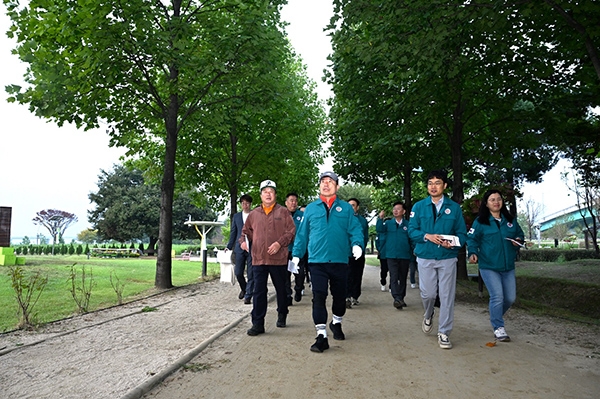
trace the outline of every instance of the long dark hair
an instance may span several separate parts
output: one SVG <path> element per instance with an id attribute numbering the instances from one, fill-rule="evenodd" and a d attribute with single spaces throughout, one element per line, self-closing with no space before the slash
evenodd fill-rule
<path id="1" fill-rule="evenodd" d="M 489 219 L 491 213 L 489 209 L 486 205 L 489 198 L 493 194 L 499 194 L 502 199 L 503 204 L 500 211 L 507 221 L 512 222 L 514 218 L 509 212 L 505 204 L 505 201 L 500 191 L 496 189 L 491 189 L 486 191 L 483 197 L 481 202 L 477 219 L 478 219 L 479 223 L 488 225 L 490 224 Z"/>

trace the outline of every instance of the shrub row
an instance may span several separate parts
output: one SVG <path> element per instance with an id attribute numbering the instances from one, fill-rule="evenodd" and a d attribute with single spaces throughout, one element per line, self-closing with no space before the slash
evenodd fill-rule
<path id="1" fill-rule="evenodd" d="M 520 250 L 520 260 L 523 261 L 546 262 L 569 261 L 580 259 L 592 259 L 597 258 L 595 251 L 582 249 L 566 249 L 568 250 L 560 249 L 532 249 L 528 250 Z"/>

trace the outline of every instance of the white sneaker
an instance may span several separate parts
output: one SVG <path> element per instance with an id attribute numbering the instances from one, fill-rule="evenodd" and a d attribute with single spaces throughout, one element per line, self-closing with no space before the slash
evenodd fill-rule
<path id="1" fill-rule="evenodd" d="M 385 285 L 381 285 L 381 291 L 385 292 L 386 290 L 386 289 Z"/>
<path id="2" fill-rule="evenodd" d="M 438 343 L 441 349 L 451 349 L 452 347 L 452 345 L 449 339 L 448 335 L 442 333 L 438 333 Z"/>
<path id="3" fill-rule="evenodd" d="M 422 329 L 423 333 L 428 334 L 431 332 L 433 324 L 432 325 L 433 319 L 433 313 L 432 316 L 429 318 L 424 318 L 422 324 Z"/>
<path id="4" fill-rule="evenodd" d="M 416 284 L 412 283 L 411 286 L 412 290 L 413 289 L 417 288 Z"/>
<path id="5" fill-rule="evenodd" d="M 499 327 L 494 331 L 494 335 L 497 341 L 504 342 L 508 342 L 510 341 L 510 337 L 507 334 L 504 327 Z"/>

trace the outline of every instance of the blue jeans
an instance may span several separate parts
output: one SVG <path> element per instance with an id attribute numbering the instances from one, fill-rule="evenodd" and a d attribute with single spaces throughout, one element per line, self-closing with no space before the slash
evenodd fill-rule
<path id="1" fill-rule="evenodd" d="M 490 321 L 493 329 L 495 330 L 500 327 L 504 327 L 504 321 L 503 316 L 506 312 L 516 300 L 516 283 L 515 270 L 506 271 L 500 272 L 487 269 L 481 269 L 479 270 L 490 296 L 489 305 Z"/>

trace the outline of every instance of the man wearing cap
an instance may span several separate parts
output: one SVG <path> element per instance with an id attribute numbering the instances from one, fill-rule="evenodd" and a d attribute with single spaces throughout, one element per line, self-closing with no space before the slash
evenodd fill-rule
<path id="1" fill-rule="evenodd" d="M 433 329 L 434 306 L 438 290 L 440 301 L 440 310 L 438 330 L 438 344 L 443 350 L 452 348 L 449 336 L 453 327 L 457 258 L 460 247 L 455 246 L 442 235 L 450 235 L 455 236 L 460 240 L 460 245 L 464 245 L 466 238 L 466 226 L 460 206 L 445 195 L 444 191 L 447 187 L 448 180 L 445 172 L 438 170 L 430 172 L 427 178 L 427 189 L 430 196 L 414 204 L 411 214 L 408 228 L 409 236 L 415 246 L 415 250 L 419 271 L 419 283 L 421 296 L 425 312 L 422 324 L 422 331 L 428 335 Z"/>
<path id="2" fill-rule="evenodd" d="M 347 286 L 348 270 L 348 259 L 351 253 L 356 260 L 362 256 L 364 241 L 362 229 L 358 220 L 354 215 L 354 210 L 350 204 L 337 198 L 336 194 L 338 189 L 338 177 L 335 173 L 329 171 L 321 174 L 319 180 L 319 199 L 311 203 L 306 207 L 303 219 L 299 226 L 294 243 L 292 262 L 297 264 L 308 250 L 308 264 L 311 271 L 311 279 L 313 296 L 312 315 L 317 335 L 315 343 L 309 348 L 314 352 L 322 352 L 329 349 L 327 334 L 327 324 L 328 315 L 326 307 L 326 300 L 329 288 L 332 296 L 332 313 L 333 320 L 329 325 L 335 340 L 344 340 L 345 336 L 342 330 L 342 319 L 346 311 L 345 303 Z"/>
<path id="3" fill-rule="evenodd" d="M 286 320 L 288 312 L 288 307 L 285 284 L 288 277 L 287 265 L 288 259 L 288 245 L 293 241 L 296 228 L 288 209 L 276 203 L 276 184 L 271 180 L 264 180 L 260 185 L 261 206 L 257 207 L 249 214 L 242 230 L 242 236 L 240 242 L 242 249 L 247 250 L 250 243 L 253 264 L 254 284 L 252 318 L 252 326 L 246 333 L 251 336 L 256 336 L 265 332 L 264 321 L 267 309 L 267 282 L 269 275 L 276 291 L 278 317 L 276 326 L 281 328 L 286 327 Z"/>

